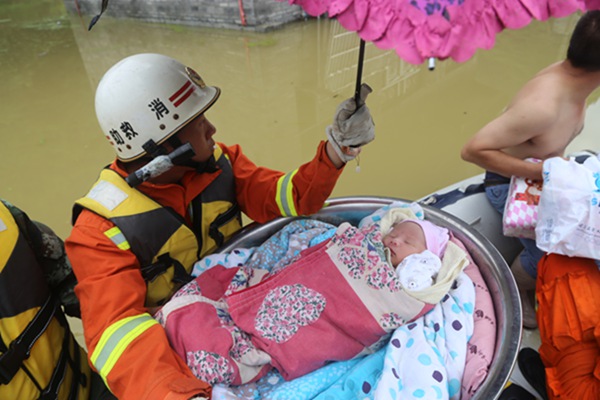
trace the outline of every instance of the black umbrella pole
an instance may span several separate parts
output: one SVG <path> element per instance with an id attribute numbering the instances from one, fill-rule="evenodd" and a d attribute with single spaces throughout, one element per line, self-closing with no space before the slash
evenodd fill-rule
<path id="1" fill-rule="evenodd" d="M 362 105 L 362 101 L 360 98 L 360 91 L 362 75 L 364 57 L 365 47 L 365 41 L 362 39 L 360 39 L 359 54 L 357 70 L 357 76 L 355 92 L 355 102 L 357 106 L 357 110 Z"/>

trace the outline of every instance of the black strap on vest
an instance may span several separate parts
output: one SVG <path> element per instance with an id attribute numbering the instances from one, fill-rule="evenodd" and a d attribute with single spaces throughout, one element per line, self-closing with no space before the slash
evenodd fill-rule
<path id="1" fill-rule="evenodd" d="M 217 247 L 221 247 L 224 242 L 224 235 L 218 229 L 223 226 L 232 220 L 240 215 L 239 205 L 236 202 L 233 206 L 223 213 L 217 216 L 217 217 L 209 226 L 209 235 L 216 243 Z"/>
<path id="2" fill-rule="evenodd" d="M 75 341 L 74 345 L 73 360 L 69 356 L 68 360 L 73 372 L 73 378 L 71 384 L 70 400 L 74 400 L 78 398 L 79 387 L 80 383 L 82 387 L 87 387 L 87 379 L 86 375 L 82 373 L 81 368 L 81 357 L 79 345 Z M 68 354 L 68 345 L 66 350 Z M 64 347 L 62 351 L 65 351 Z"/>
<path id="3" fill-rule="evenodd" d="M 172 266 L 174 267 L 174 275 L 172 281 L 175 283 L 180 283 L 184 284 L 190 282 L 193 278 L 185 269 L 179 261 L 170 257 L 170 253 L 165 253 L 157 257 L 157 262 L 141 268 L 142 276 L 146 282 L 151 282 L 166 271 L 166 270 Z"/>
<path id="4" fill-rule="evenodd" d="M 71 389 L 69 392 L 69 400 L 76 400 L 78 397 L 79 385 L 86 386 L 86 376 L 81 373 L 80 354 L 80 350 L 77 343 L 73 343 L 73 358 L 71 358 L 69 350 L 70 348 L 72 337 L 69 330 L 65 329 L 62 349 L 59 360 L 57 364 L 47 387 L 42 392 L 38 400 L 53 400 L 58 398 L 58 394 L 60 387 L 66 376 L 67 369 L 70 366 L 73 372 L 71 384 Z M 63 314 L 59 313 L 57 318 L 63 327 L 68 328 L 68 324 Z"/>
<path id="5" fill-rule="evenodd" d="M 77 400 L 80 385 L 87 386 L 86 376 L 81 373 L 80 350 L 77 343 L 73 343 L 74 351 L 74 359 L 71 358 L 69 350 L 72 338 L 67 320 L 62 312 L 58 312 L 58 302 L 53 296 L 49 296 L 46 302 L 20 335 L 10 345 L 4 354 L 0 355 L 0 384 L 9 384 L 13 377 L 23 365 L 23 363 L 30 355 L 31 350 L 36 342 L 47 328 L 54 316 L 64 329 L 64 338 L 59 360 L 53 371 L 52 376 L 47 386 L 40 394 L 39 400 L 50 400 L 57 399 L 60 387 L 66 376 L 67 369 L 70 365 L 73 372 L 71 388 L 69 395 L 69 400 Z"/>
<path id="6" fill-rule="evenodd" d="M 87 376 L 82 372 L 81 365 L 81 351 L 79 345 L 73 335 L 71 334 L 69 325 L 65 316 L 62 312 L 56 315 L 58 321 L 65 329 L 65 336 L 63 340 L 63 345 L 61 358 L 65 358 L 73 373 L 71 384 L 71 389 L 69 393 L 69 400 L 75 400 L 78 398 L 79 386 L 86 387 L 88 383 L 87 380 Z M 67 364 L 63 368 L 65 372 L 61 374 L 60 383 L 63 380 L 66 373 Z M 71 342 L 73 346 L 73 357 L 71 357 L 70 348 Z"/>
<path id="7" fill-rule="evenodd" d="M 36 342 L 46 329 L 54 316 L 58 308 L 58 303 L 53 296 L 49 296 L 45 303 L 19 336 L 11 343 L 6 351 L 0 357 L 0 384 L 8 384 L 21 367 L 23 363 L 30 355 L 31 350 Z"/>
<path id="8" fill-rule="evenodd" d="M 54 370 L 49 383 L 47 387 L 43 390 L 38 399 L 41 400 L 48 400 L 57 399 L 60 386 L 65 377 L 68 364 L 68 360 L 69 356 L 68 352 L 69 342 L 69 332 L 65 330 L 65 337 L 63 341 L 63 348 L 60 354 L 59 360 Z M 73 393 L 71 390 L 69 398 L 73 399 Z M 73 382 L 77 382 L 74 376 Z M 74 392 L 77 393 L 77 388 Z"/>

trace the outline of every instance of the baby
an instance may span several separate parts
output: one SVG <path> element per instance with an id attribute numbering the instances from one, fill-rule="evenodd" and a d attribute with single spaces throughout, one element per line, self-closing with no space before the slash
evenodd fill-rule
<path id="1" fill-rule="evenodd" d="M 402 285 L 406 290 L 415 291 L 432 286 L 441 267 L 441 258 L 446 248 L 449 238 L 448 230 L 440 227 L 428 221 L 413 219 L 406 219 L 393 225 L 382 241 L 384 245 L 388 260 L 394 267 Z"/>

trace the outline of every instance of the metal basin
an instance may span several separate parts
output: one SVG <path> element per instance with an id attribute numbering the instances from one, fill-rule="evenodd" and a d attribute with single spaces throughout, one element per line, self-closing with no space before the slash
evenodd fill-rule
<path id="1" fill-rule="evenodd" d="M 521 339 L 522 316 L 517 286 L 507 264 L 501 254 L 487 238 L 461 220 L 446 212 L 430 206 L 423 205 L 426 219 L 434 223 L 447 228 L 463 243 L 478 266 L 487 285 L 493 301 L 497 320 L 496 347 L 493 361 L 486 379 L 472 399 L 488 400 L 497 398 L 508 380 L 515 364 Z M 314 215 L 326 221 L 343 220 L 356 225 L 363 218 L 381 207 L 394 201 L 410 202 L 402 199 L 382 197 L 342 197 L 328 200 L 329 205 Z M 236 248 L 247 248 L 259 245 L 284 226 L 291 222 L 294 218 L 280 218 L 265 224 L 251 224 L 234 236 L 219 252 L 229 252 Z"/>

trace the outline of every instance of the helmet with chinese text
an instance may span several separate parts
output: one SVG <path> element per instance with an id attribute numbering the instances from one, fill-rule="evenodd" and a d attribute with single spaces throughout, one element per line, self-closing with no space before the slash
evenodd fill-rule
<path id="1" fill-rule="evenodd" d="M 153 142 L 159 145 L 175 134 L 190 121 L 210 108 L 220 95 L 220 88 L 205 85 L 204 81 L 194 70 L 167 56 L 156 54 L 138 54 L 127 57 L 110 68 L 102 78 L 96 91 L 95 101 L 96 115 L 103 133 L 115 150 L 118 158 L 125 162 L 132 161 L 148 154 L 143 145 Z"/>

